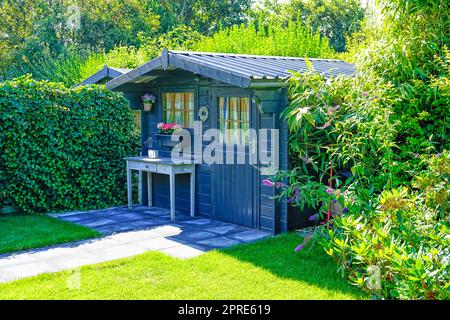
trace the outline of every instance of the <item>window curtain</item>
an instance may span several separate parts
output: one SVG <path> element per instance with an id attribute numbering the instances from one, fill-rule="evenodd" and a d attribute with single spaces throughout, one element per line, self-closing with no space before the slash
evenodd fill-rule
<path id="1" fill-rule="evenodd" d="M 177 123 L 181 125 L 186 128 L 192 128 L 194 120 L 194 92 L 176 92 L 172 93 L 166 92 L 168 93 L 163 93 L 163 118 L 164 122 Z"/>
<path id="2" fill-rule="evenodd" d="M 249 114 L 249 98 L 235 97 L 218 97 L 218 128 L 222 134 L 222 143 L 231 144 L 248 144 Z"/>

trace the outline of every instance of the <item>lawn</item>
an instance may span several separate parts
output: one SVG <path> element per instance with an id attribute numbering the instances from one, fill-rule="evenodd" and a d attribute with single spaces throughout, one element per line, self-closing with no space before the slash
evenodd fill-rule
<path id="1" fill-rule="evenodd" d="M 41 247 L 57 244 L 87 239 L 101 236 L 101 234 L 91 229 L 53 218 L 43 215 L 8 215 L 4 216 L 0 216 L 0 254 L 16 251 Z"/>
<path id="2" fill-rule="evenodd" d="M 242 245 L 222 251 L 212 251 L 195 258 L 184 260 L 177 259 L 158 252 L 150 252 L 134 257 L 88 266 L 75 270 L 42 275 L 0 285 L 0 299 L 356 299 L 367 298 L 364 294 L 349 284 L 336 273 L 336 266 L 318 245 L 303 250 L 297 253 L 292 252 L 301 239 L 295 234 L 288 234 L 246 245 Z"/>

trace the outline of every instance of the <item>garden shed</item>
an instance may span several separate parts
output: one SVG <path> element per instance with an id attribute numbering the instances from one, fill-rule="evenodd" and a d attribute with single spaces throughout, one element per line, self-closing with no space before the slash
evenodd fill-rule
<path id="1" fill-rule="evenodd" d="M 288 169 L 288 131 L 286 123 L 280 118 L 280 114 L 288 102 L 286 79 L 290 76 L 289 69 L 301 72 L 307 70 L 307 62 L 303 58 L 172 51 L 164 49 L 161 55 L 141 66 L 115 78 L 105 84 L 111 90 L 123 93 L 133 109 L 142 109 L 142 96 L 147 93 L 155 95 L 156 101 L 151 110 L 141 112 L 142 154 L 146 154 L 147 149 L 156 149 L 161 157 L 170 157 L 173 147 L 163 142 L 158 132 L 157 124 L 163 122 L 175 122 L 186 128 L 194 136 L 194 121 L 201 121 L 202 136 L 208 129 L 215 128 L 224 135 L 219 143 L 224 146 L 225 153 L 231 150 L 246 157 L 259 146 L 251 145 L 249 139 L 237 134 L 227 136 L 227 128 L 235 127 L 243 129 L 277 129 L 278 136 L 271 134 L 259 139 L 259 143 L 277 144 L 278 169 Z M 289 218 L 287 201 L 278 201 L 273 199 L 276 189 L 263 183 L 268 173 L 258 166 L 246 161 L 242 164 L 223 164 L 199 162 L 196 167 L 195 210 L 197 215 L 215 218 L 254 228 L 263 229 L 276 233 L 289 230 L 292 226 Z M 330 59 L 309 59 L 314 70 L 327 76 L 342 74 L 348 75 L 354 73 L 354 66 L 342 61 Z M 155 175 L 152 181 L 153 189 L 151 202 L 157 207 L 168 207 L 169 182 L 167 176 Z M 189 212 L 189 178 L 179 174 L 176 178 L 176 210 Z M 201 154 L 211 142 L 202 141 Z M 147 182 L 143 180 L 141 188 L 146 189 Z M 147 192 L 142 192 L 143 198 L 147 196 Z M 144 203 L 149 199 L 141 199 Z M 269 149 L 269 153 L 275 149 Z"/>

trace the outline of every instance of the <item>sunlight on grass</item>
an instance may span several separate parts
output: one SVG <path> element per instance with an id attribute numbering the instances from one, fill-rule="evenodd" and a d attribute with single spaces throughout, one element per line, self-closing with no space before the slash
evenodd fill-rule
<path id="1" fill-rule="evenodd" d="M 42 215 L 10 215 L 6 216 L 0 216 L 0 254 L 17 251 L 76 241 L 97 237 L 101 235 L 99 232 L 85 227 Z"/>
<path id="2" fill-rule="evenodd" d="M 336 267 L 319 246 L 295 254 L 292 249 L 298 244 L 299 238 L 296 234 L 289 234 L 247 245 L 242 245 L 226 250 L 209 252 L 199 257 L 187 260 L 176 259 L 159 252 L 151 252 L 130 258 L 83 267 L 79 271 L 79 287 L 67 284 L 74 275 L 73 270 L 51 274 L 47 274 L 0 285 L 0 299 L 7 299 L 358 299 L 366 297 L 359 291 L 350 285 L 336 273 Z"/>

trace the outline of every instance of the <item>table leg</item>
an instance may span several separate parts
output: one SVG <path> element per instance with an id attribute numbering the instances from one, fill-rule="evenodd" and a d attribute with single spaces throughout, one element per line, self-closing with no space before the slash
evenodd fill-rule
<path id="1" fill-rule="evenodd" d="M 190 177 L 190 214 L 193 218 L 195 215 L 195 169 L 192 170 Z"/>
<path id="2" fill-rule="evenodd" d="M 170 175 L 170 214 L 171 220 L 175 220 L 175 175 L 171 170 Z"/>
<path id="3" fill-rule="evenodd" d="M 132 181 L 131 170 L 127 168 L 127 188 L 128 204 L 128 208 L 131 209 L 132 209 Z"/>
<path id="4" fill-rule="evenodd" d="M 139 204 L 143 204 L 143 200 L 141 199 L 143 199 L 142 190 L 142 180 L 143 182 L 142 176 L 143 178 L 143 172 L 141 171 L 139 171 L 139 175 L 138 188 L 138 200 Z"/>
<path id="5" fill-rule="evenodd" d="M 151 172 L 147 172 L 147 192 L 148 202 L 148 206 L 150 207 L 154 206 L 152 204 L 152 174 Z"/>

